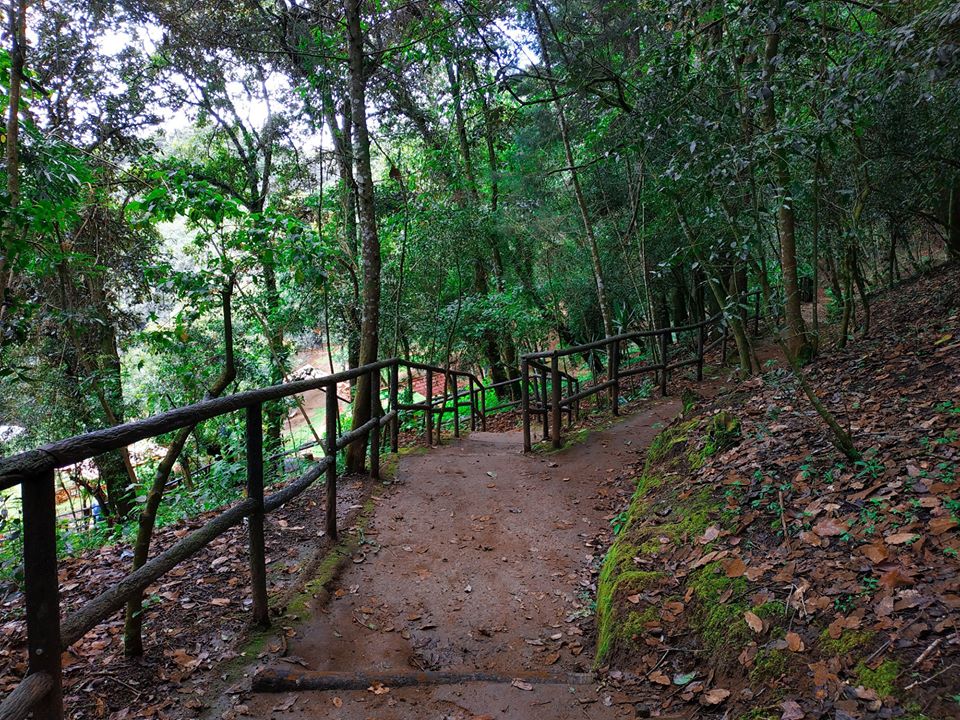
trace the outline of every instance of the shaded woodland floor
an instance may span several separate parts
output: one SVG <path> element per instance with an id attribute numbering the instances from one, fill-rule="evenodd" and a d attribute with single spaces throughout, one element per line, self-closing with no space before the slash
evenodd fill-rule
<path id="1" fill-rule="evenodd" d="M 404 453 L 388 485 L 344 479 L 340 515 L 348 527 L 342 561 L 331 564 L 322 531 L 323 487 L 317 487 L 270 517 L 268 555 L 276 634 L 250 636 L 245 529 L 235 529 L 151 588 L 146 621 L 148 656 L 136 661 L 122 657 L 120 615 L 65 652 L 67 703 L 72 718 L 388 717 L 617 717 L 652 716 L 780 718 L 955 718 L 960 656 L 958 561 L 960 430 L 960 290 L 948 273 L 913 283 L 911 304 L 879 298 L 873 309 L 874 333 L 839 351 L 826 349 L 807 375 L 864 453 L 858 464 L 842 461 L 793 380 L 766 345 L 759 353 L 771 361 L 763 375 L 738 384 L 723 376 L 698 386 L 680 377 L 671 383 L 673 397 L 700 395 L 692 410 L 671 428 L 687 427 L 670 452 L 649 463 L 646 446 L 681 410 L 678 400 L 650 401 L 638 385 L 625 390 L 624 418 L 614 423 L 604 409 L 587 406 L 564 451 L 522 456 L 513 413 L 499 417 L 491 429 L 429 451 Z M 594 668 L 598 576 L 613 541 L 631 544 L 630 570 L 656 574 L 654 581 L 610 594 L 620 633 L 601 660 L 598 684 L 523 686 L 499 684 L 278 695 L 250 694 L 250 676 L 265 664 L 361 672 L 444 669 L 566 675 Z M 128 571 L 126 548 L 114 545 L 62 562 L 60 582 L 66 608 L 75 607 Z M 3 606 L 0 682 L 9 690 L 24 670 L 24 624 L 16 615 L 17 597 L 8 597 Z M 723 451 L 705 453 L 704 424 L 721 410 L 737 418 L 740 435 Z M 205 519 L 200 516 L 187 525 L 161 529 L 155 545 L 159 552 Z M 633 492 L 653 474 L 670 481 L 653 485 L 635 517 L 629 517 Z M 712 640 L 705 621 L 723 629 L 723 643 Z M 722 607 L 720 622 L 704 613 L 707 607 Z"/>

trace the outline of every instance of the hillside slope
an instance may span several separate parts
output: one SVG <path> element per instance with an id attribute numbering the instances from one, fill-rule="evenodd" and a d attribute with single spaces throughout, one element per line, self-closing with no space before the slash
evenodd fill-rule
<path id="1" fill-rule="evenodd" d="M 631 504 L 614 521 L 616 536 L 597 581 L 598 655 L 614 682 L 662 686 L 660 706 L 649 711 L 695 717 L 764 718 L 953 718 L 960 715 L 960 560 L 960 484 L 960 287 L 953 274 L 919 281 L 912 288 L 913 302 L 880 299 L 874 308 L 874 333 L 839 352 L 827 351 L 807 372 L 819 395 L 852 434 L 863 459 L 852 463 L 836 451 L 791 373 L 774 367 L 676 421 L 654 441 Z"/>

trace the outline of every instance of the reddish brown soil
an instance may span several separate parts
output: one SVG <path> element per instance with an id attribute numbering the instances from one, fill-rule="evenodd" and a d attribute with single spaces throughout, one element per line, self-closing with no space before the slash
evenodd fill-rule
<path id="1" fill-rule="evenodd" d="M 337 582 L 330 601 L 294 627 L 288 642 L 286 661 L 309 669 L 351 672 L 401 672 L 421 669 L 512 674 L 532 671 L 556 674 L 590 671 L 592 664 L 592 584 L 613 511 L 633 488 L 633 481 L 620 475 L 623 467 L 640 458 L 659 427 L 677 414 L 679 402 L 670 400 L 652 402 L 641 412 L 597 433 L 589 441 L 553 455 L 522 455 L 519 433 L 474 433 L 468 438 L 401 461 L 394 487 L 380 498 L 365 537 L 364 552 L 351 562 Z M 488 716 L 519 718 L 632 718 L 642 697 L 627 697 L 596 685 L 571 685 L 561 682 L 525 690 L 506 684 L 485 683 L 392 689 L 380 695 L 370 691 L 316 691 L 285 695 L 255 694 L 216 704 L 210 717 L 250 716 L 261 718 L 474 718 Z"/>

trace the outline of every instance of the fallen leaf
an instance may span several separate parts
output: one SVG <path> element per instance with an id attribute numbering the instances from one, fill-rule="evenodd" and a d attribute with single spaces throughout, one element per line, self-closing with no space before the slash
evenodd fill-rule
<path id="1" fill-rule="evenodd" d="M 726 700 L 731 695 L 731 691 L 721 688 L 716 688 L 708 691 L 701 696 L 700 701 L 701 704 L 710 706 L 720 704 Z"/>
<path id="2" fill-rule="evenodd" d="M 751 611 L 746 611 L 744 614 L 744 618 L 749 627 L 756 633 L 759 633 L 763 631 L 763 622 L 761 618 Z"/>
<path id="3" fill-rule="evenodd" d="M 706 529 L 703 535 L 699 539 L 699 541 L 702 545 L 708 543 L 718 538 L 720 533 L 720 529 L 715 526 L 711 526 Z"/>
<path id="4" fill-rule="evenodd" d="M 334 696 L 332 700 L 332 704 L 337 708 L 342 708 L 343 704 L 343 700 L 339 697 L 338 696 Z"/>
<path id="5" fill-rule="evenodd" d="M 838 536 L 847 532 L 847 528 L 841 525 L 831 518 L 824 518 L 815 525 L 812 530 L 817 536 L 824 537 Z"/>
<path id="6" fill-rule="evenodd" d="M 672 684 L 670 678 L 663 672 L 658 670 L 651 673 L 647 676 L 650 681 L 658 684 L 668 686 Z"/>
<path id="7" fill-rule="evenodd" d="M 374 682 L 367 690 L 371 692 L 376 695 L 384 695 L 389 693 L 390 689 L 379 682 Z"/>
<path id="8" fill-rule="evenodd" d="M 746 564 L 739 558 L 734 558 L 725 564 L 725 573 L 728 578 L 737 578 L 743 576 L 746 570 Z"/>
<path id="9" fill-rule="evenodd" d="M 794 632 L 786 632 L 785 638 L 788 649 L 792 652 L 801 652 L 805 650 L 805 646 L 802 639 L 798 633 Z"/>
<path id="10" fill-rule="evenodd" d="M 804 718 L 805 714 L 799 704 L 793 700 L 786 700 L 781 705 L 783 712 L 781 716 L 781 720 L 801 720 Z"/>
<path id="11" fill-rule="evenodd" d="M 533 686 L 531 683 L 525 682 L 519 679 L 514 679 L 511 684 L 515 688 L 525 691 L 533 691 Z"/>
<path id="12" fill-rule="evenodd" d="M 677 673 L 673 678 L 673 684 L 681 686 L 687 685 L 695 679 L 697 675 L 696 670 L 691 672 L 683 673 Z"/>
<path id="13" fill-rule="evenodd" d="M 896 533 L 885 537 L 884 539 L 887 544 L 894 545 L 900 545 L 913 542 L 921 536 L 915 533 Z"/>
<path id="14" fill-rule="evenodd" d="M 882 562 L 888 558 L 889 554 L 886 548 L 881 543 L 874 543 L 859 547 L 859 551 L 870 560 L 874 563 L 878 563 Z"/>
<path id="15" fill-rule="evenodd" d="M 938 536 L 958 526 L 959 523 L 952 516 L 944 516 L 940 517 L 934 518 L 929 521 L 929 527 L 930 531 L 933 535 Z"/>

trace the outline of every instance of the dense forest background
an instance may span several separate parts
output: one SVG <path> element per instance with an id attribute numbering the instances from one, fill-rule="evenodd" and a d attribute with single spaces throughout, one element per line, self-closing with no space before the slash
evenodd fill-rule
<path id="1" fill-rule="evenodd" d="M 959 5 L 951 2 L 485 2 L 481 0 L 338 2 L 134 0 L 39 3 L 10 0 L 0 61 L 0 106 L 5 118 L 3 191 L 0 195 L 0 448 L 3 454 L 226 393 L 285 381 L 320 347 L 326 372 L 392 356 L 475 369 L 493 382 L 515 377 L 520 353 L 595 340 L 623 331 L 677 325 L 723 311 L 736 341 L 742 373 L 758 369 L 742 319 L 744 293 L 759 290 L 791 356 L 804 363 L 820 349 L 820 323 L 836 321 L 841 344 L 870 331 L 870 293 L 949 257 L 960 258 Z M 190 427 L 138 458 L 125 451 L 96 458 L 94 473 L 78 469 L 73 478 L 113 521 L 138 516 L 141 535 L 160 519 L 218 505 L 241 485 L 242 423 Z M 296 409 L 277 403 L 266 411 L 267 444 L 276 451 L 309 438 L 290 429 Z M 352 391 L 355 424 L 367 419 L 369 391 L 363 379 Z M 161 507 L 161 496 L 173 474 L 185 490 Z M 208 481 L 195 486 L 190 469 L 213 465 Z M 812 316 L 801 313 L 801 299 L 814 300 Z"/>

